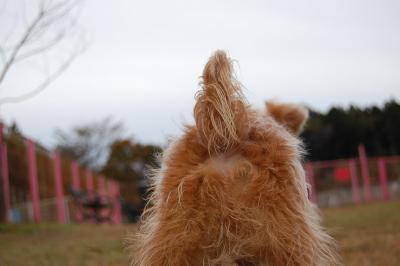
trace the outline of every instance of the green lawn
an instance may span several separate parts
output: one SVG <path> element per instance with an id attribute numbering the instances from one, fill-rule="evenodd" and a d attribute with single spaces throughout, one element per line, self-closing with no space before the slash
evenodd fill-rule
<path id="1" fill-rule="evenodd" d="M 124 239 L 129 231 L 133 231 L 136 227 L 132 225 L 119 226 L 75 225 L 68 225 L 62 226 L 54 224 L 47 224 L 43 225 L 0 225 L 0 266 L 36 265 L 34 266 L 60 265 L 128 265 L 128 255 L 124 250 Z M 355 207 L 347 207 L 323 210 L 325 223 L 338 241 L 342 257 L 345 265 L 366 266 L 370 265 L 383 266 L 389 266 L 400 265 L 400 201 L 383 204 L 374 204 Z"/>

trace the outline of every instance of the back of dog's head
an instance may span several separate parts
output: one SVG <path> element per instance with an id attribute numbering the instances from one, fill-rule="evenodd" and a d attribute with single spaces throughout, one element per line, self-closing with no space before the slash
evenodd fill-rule
<path id="1" fill-rule="evenodd" d="M 146 252 L 160 253 L 166 258 L 157 260 L 169 265 L 196 264 L 192 259 L 208 264 L 241 263 L 247 262 L 259 265 L 337 265 L 332 239 L 320 228 L 319 215 L 307 196 L 307 185 L 302 164 L 302 145 L 297 136 L 301 130 L 308 116 L 306 109 L 295 105 L 268 102 L 264 110 L 256 110 L 250 107 L 242 92 L 240 83 L 235 79 L 232 62 L 224 52 L 218 50 L 209 60 L 204 69 L 202 87 L 197 96 L 197 101 L 194 108 L 195 126 L 188 126 L 183 136 L 170 146 L 163 159 L 163 165 L 154 189 L 154 201 L 152 206 L 144 235 L 145 245 L 141 248 L 144 261 Z M 168 237 L 176 230 L 189 230 L 187 239 L 180 233 L 178 239 Z M 172 256 L 174 244 L 187 251 L 168 259 L 168 254 Z M 155 247 L 151 241 L 157 241 Z M 157 240 L 151 239 L 158 235 Z"/>
<path id="2" fill-rule="evenodd" d="M 260 246 L 269 247 L 262 251 L 273 265 L 285 263 L 285 265 L 316 265 L 336 263 L 331 247 L 331 239 L 320 228 L 317 214 L 312 203 L 308 201 L 306 178 L 301 164 L 303 151 L 301 142 L 297 137 L 309 116 L 306 109 L 297 105 L 267 102 L 265 111 L 255 110 L 249 106 L 242 92 L 240 84 L 235 78 L 231 61 L 223 51 L 217 51 L 206 64 L 203 74 L 203 86 L 198 95 L 194 112 L 197 136 L 200 143 L 208 150 L 209 158 L 201 165 L 205 176 L 213 172 L 215 177 L 226 179 L 215 192 L 222 206 L 236 206 L 235 211 L 226 215 L 237 215 L 236 221 L 229 221 L 233 224 L 239 223 L 241 228 L 236 235 L 242 242 L 242 246 L 249 245 L 248 253 L 260 252 Z"/>
<path id="3" fill-rule="evenodd" d="M 242 171 L 240 162 L 250 163 L 252 171 L 248 172 L 249 178 L 260 172 L 264 174 L 260 179 L 264 182 L 284 182 L 285 186 L 280 187 L 287 189 L 290 182 L 296 182 L 295 191 L 284 191 L 290 195 L 297 194 L 303 195 L 306 190 L 306 183 L 301 163 L 302 148 L 301 143 L 297 137 L 308 117 L 307 109 L 296 105 L 271 102 L 266 102 L 266 109 L 258 110 L 251 108 L 242 92 L 241 85 L 235 78 L 232 62 L 224 51 L 217 51 L 211 56 L 204 69 L 202 79 L 202 88 L 197 94 L 194 114 L 196 125 L 183 138 L 191 138 L 192 143 L 196 143 L 206 151 L 207 156 L 195 166 L 204 169 L 213 169 L 226 175 L 235 175 L 235 171 Z M 255 181 L 249 179 L 246 185 L 250 186 Z M 301 200 L 307 200 L 298 195 Z M 241 189 L 246 190 L 246 186 Z M 273 195 L 265 196 L 269 198 Z"/>

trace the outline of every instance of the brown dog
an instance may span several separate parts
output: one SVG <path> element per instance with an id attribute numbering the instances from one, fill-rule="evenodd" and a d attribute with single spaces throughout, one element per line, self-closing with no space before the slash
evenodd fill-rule
<path id="1" fill-rule="evenodd" d="M 221 51 L 217 51 L 209 60 L 204 69 L 202 88 L 197 95 L 197 102 L 194 108 L 195 126 L 187 126 L 183 136 L 171 144 L 163 156 L 161 169 L 155 176 L 151 201 L 144 215 L 138 234 L 134 238 L 133 265 L 149 266 L 212 265 L 297 265 L 305 266 L 320 265 L 337 265 L 333 241 L 319 226 L 319 216 L 314 206 L 307 198 L 307 186 L 301 160 L 302 150 L 300 140 L 296 137 L 308 116 L 307 110 L 297 106 L 273 103 L 266 103 L 266 110 L 256 111 L 249 106 L 242 93 L 240 84 L 234 77 L 231 60 Z"/>

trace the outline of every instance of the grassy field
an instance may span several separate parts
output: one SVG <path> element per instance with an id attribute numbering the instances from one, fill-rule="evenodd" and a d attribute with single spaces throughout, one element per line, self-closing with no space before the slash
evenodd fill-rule
<path id="1" fill-rule="evenodd" d="M 357 207 L 349 207 L 324 210 L 324 220 L 326 225 L 339 244 L 341 256 L 345 265 L 364 266 L 396 266 L 400 265 L 400 202 L 390 202 L 392 203 L 364 205 Z"/>
<path id="2" fill-rule="evenodd" d="M 38 266 L 57 265 L 108 265 L 106 266 L 128 265 L 128 256 L 124 250 L 124 238 L 129 231 L 133 231 L 136 227 L 127 225 L 123 226 L 69 225 L 62 226 L 54 224 L 44 225 L 0 225 L 0 266 L 34 265 Z M 323 210 L 325 224 L 338 242 L 344 265 L 365 266 L 391 266 L 400 265 L 400 201 L 383 204 L 374 204 L 355 207 L 347 207 Z"/>

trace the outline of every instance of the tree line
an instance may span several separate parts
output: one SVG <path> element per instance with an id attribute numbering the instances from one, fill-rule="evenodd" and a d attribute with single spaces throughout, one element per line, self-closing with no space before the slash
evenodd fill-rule
<path id="1" fill-rule="evenodd" d="M 358 156 L 358 144 L 363 143 L 369 156 L 397 155 L 400 154 L 400 104 L 394 100 L 389 100 L 381 107 L 377 106 L 373 106 L 362 108 L 354 106 L 348 108 L 336 107 L 331 108 L 325 113 L 310 110 L 310 118 L 301 136 L 304 141 L 307 152 L 307 158 L 312 161 L 356 157 Z"/>

